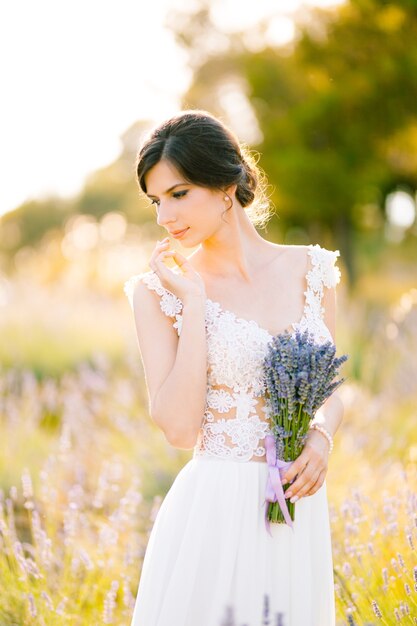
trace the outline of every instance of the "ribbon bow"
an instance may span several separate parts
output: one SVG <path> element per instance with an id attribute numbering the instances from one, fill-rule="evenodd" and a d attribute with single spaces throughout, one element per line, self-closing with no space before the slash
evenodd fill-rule
<path id="1" fill-rule="evenodd" d="M 266 528 L 271 536 L 270 525 L 268 518 L 268 510 L 269 502 L 278 502 L 286 523 L 293 529 L 293 522 L 289 513 L 281 480 L 280 472 L 291 465 L 292 461 L 286 462 L 281 459 L 277 459 L 276 454 L 275 437 L 272 435 L 267 435 L 265 438 L 266 458 L 268 466 L 268 478 L 266 488 L 266 498 L 264 503 L 266 503 L 265 518 Z"/>

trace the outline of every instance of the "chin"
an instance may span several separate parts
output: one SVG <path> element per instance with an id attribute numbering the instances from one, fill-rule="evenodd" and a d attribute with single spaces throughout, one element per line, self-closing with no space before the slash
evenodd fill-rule
<path id="1" fill-rule="evenodd" d="M 195 241 L 195 238 L 188 235 L 188 236 L 185 237 L 179 240 L 178 241 L 179 246 L 180 246 L 185 249 L 192 249 L 199 245 L 201 243 L 199 240 Z"/>
<path id="2" fill-rule="evenodd" d="M 195 244 L 197 243 L 182 242 L 179 242 L 180 246 L 185 249 L 192 249 L 199 245 L 199 243 Z"/>

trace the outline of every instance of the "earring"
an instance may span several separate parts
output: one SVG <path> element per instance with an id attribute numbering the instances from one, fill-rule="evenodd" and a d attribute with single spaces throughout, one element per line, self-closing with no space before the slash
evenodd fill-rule
<path id="1" fill-rule="evenodd" d="M 224 199 L 225 201 L 229 199 L 228 198 L 227 196 L 224 196 Z"/>

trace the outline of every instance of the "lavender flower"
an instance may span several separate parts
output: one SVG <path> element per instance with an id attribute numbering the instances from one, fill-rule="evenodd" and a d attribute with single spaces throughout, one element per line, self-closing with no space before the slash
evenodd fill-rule
<path id="1" fill-rule="evenodd" d="M 378 605 L 376 601 L 374 600 L 372 600 L 372 608 L 374 612 L 377 617 L 382 618 L 382 614 Z"/>
<path id="2" fill-rule="evenodd" d="M 287 462 L 295 460 L 302 451 L 305 444 L 310 423 L 318 409 L 346 378 L 336 379 L 341 365 L 348 359 L 348 355 L 335 356 L 336 348 L 332 342 L 316 343 L 312 334 L 307 330 L 303 332 L 296 330 L 295 335 L 286 331 L 273 337 L 269 345 L 263 364 L 265 395 L 269 404 L 271 419 L 271 430 L 275 438 L 276 457 Z M 269 501 L 268 516 L 269 521 L 284 521 L 278 501 Z M 294 519 L 294 504 L 288 501 L 287 505 L 292 519 Z"/>

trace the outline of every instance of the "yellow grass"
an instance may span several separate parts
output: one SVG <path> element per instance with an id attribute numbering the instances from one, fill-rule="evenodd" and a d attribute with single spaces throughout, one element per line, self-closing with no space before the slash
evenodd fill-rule
<path id="1" fill-rule="evenodd" d="M 2 447 L 0 462 L 0 625 L 56 625 L 87 626 L 105 624 L 125 625 L 129 623 L 148 534 L 162 497 L 192 452 L 171 449 L 147 415 L 146 394 L 131 313 L 122 297 L 113 306 L 87 294 L 78 294 L 84 304 L 75 310 L 73 300 L 63 301 L 65 288 L 57 298 L 38 286 L 35 305 L 23 316 L 21 308 L 11 309 L 2 323 L 0 432 Z M 349 322 L 340 323 L 340 353 L 347 352 L 352 356 L 344 373 L 349 377 L 340 389 L 346 409 L 344 421 L 336 436 L 327 479 L 331 523 L 338 624 L 417 623 L 417 556 L 417 391 L 416 387 L 417 301 L 415 290 L 407 291 L 388 312 L 372 320 L 357 305 L 349 305 Z M 27 303 L 35 294 L 20 287 L 21 298 Z M 371 601 L 375 601 L 383 617 L 377 617 Z"/>

